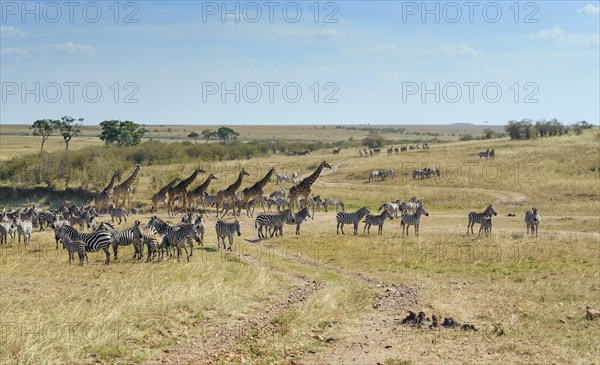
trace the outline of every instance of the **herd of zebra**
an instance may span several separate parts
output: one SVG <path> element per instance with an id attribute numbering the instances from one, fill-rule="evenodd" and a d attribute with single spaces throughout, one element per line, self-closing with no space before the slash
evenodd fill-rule
<path id="1" fill-rule="evenodd" d="M 260 238 L 282 236 L 284 225 L 296 225 L 295 235 L 299 235 L 301 224 L 309 218 L 313 219 L 322 206 L 326 212 L 329 206 L 336 206 L 337 233 L 345 234 L 343 225 L 352 225 L 354 235 L 358 235 L 358 225 L 364 222 L 363 233 L 370 232 L 371 226 L 377 226 L 381 236 L 386 219 L 399 218 L 403 236 L 408 234 L 410 226 L 414 226 L 414 232 L 418 237 L 421 215 L 429 216 L 422 200 L 413 197 L 406 201 L 400 199 L 383 203 L 379 208 L 380 214 L 374 214 L 365 206 L 353 212 L 345 211 L 345 205 L 341 200 L 313 195 L 311 187 L 324 169 L 332 169 L 324 160 L 312 174 L 300 181 L 289 189 L 279 189 L 264 197 L 263 189 L 276 171 L 273 167 L 261 180 L 237 193 L 243 178 L 249 174 L 242 169 L 236 181 L 212 197 L 205 189 L 216 177 L 212 174 L 197 188 L 188 192 L 187 188 L 203 169 L 197 168 L 187 179 L 176 178 L 152 197 L 153 210 L 157 212 L 160 201 L 166 205 L 169 216 L 174 216 L 173 205 L 177 196 L 181 201 L 181 221 L 176 224 L 162 220 L 154 214 L 145 225 L 136 219 L 132 227 L 121 229 L 116 226 L 127 222 L 127 217 L 139 213 L 134 210 L 116 206 L 120 202 L 130 201 L 131 183 L 141 168 L 138 164 L 132 176 L 125 181 L 125 187 L 115 188 L 114 195 L 109 192 L 120 173 L 114 174 L 108 187 L 96 196 L 94 206 L 63 205 L 53 211 L 41 210 L 34 206 L 8 210 L 3 208 L 0 214 L 0 244 L 7 244 L 9 235 L 15 242 L 15 234 L 28 246 L 35 226 L 41 231 L 49 227 L 53 229 L 58 250 L 60 240 L 69 253 L 69 262 L 74 261 L 74 254 L 78 253 L 81 265 L 87 257 L 87 252 L 104 251 L 106 258 L 105 263 L 110 264 L 110 246 L 116 261 L 119 246 L 134 245 L 134 258 L 143 259 L 143 248 L 147 245 L 147 261 L 153 260 L 157 254 L 161 260 L 167 252 L 171 258 L 177 251 L 177 260 L 181 258 L 183 249 L 188 262 L 193 253 L 193 241 L 203 245 L 204 239 L 204 220 L 208 213 L 207 206 L 213 206 L 217 221 L 215 225 L 218 247 L 232 251 L 235 234 L 241 235 L 239 216 L 244 207 L 248 217 L 253 217 L 255 206 L 262 205 L 263 212 L 257 215 L 254 222 Z M 468 214 L 467 234 L 472 233 L 474 224 L 480 223 L 479 237 L 483 231 L 486 236 L 491 235 L 492 219 L 497 213 L 490 204 L 482 213 L 472 212 Z M 536 207 L 525 214 L 527 232 L 536 235 L 540 218 Z M 99 217 L 104 209 L 112 222 L 101 221 Z M 191 207 L 194 199 L 199 199 L 204 209 Z M 222 219 L 231 210 L 234 222 L 227 222 Z M 277 207 L 277 213 L 272 212 L 272 205 Z M 125 193 L 117 195 L 117 190 Z M 84 233 L 88 228 L 92 233 Z M 113 203 L 104 204 L 107 200 Z"/>
<path id="2" fill-rule="evenodd" d="M 418 144 L 408 146 L 396 147 L 391 147 L 387 149 L 387 155 L 389 156 L 395 154 L 407 153 L 409 151 L 422 149 L 425 150 L 429 150 L 430 148 L 429 142 L 428 143 Z M 368 149 L 363 147 L 359 152 L 360 157 L 370 157 L 377 156 L 381 154 L 381 148 L 372 148 Z M 333 154 L 339 154 L 339 149 L 333 150 Z"/>

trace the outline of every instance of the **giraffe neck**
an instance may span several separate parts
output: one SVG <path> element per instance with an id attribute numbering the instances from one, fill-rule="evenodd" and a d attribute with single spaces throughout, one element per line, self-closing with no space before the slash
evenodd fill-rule
<path id="1" fill-rule="evenodd" d="M 140 169 L 140 167 L 136 167 L 136 168 L 130 177 L 126 180 L 119 186 L 124 187 L 130 187 L 135 179 L 136 179 L 138 173 Z"/>
<path id="2" fill-rule="evenodd" d="M 325 166 L 322 162 L 317 169 L 311 175 L 304 179 L 301 183 L 304 188 L 310 188 L 312 185 L 316 180 L 324 167 Z"/>
<path id="3" fill-rule="evenodd" d="M 229 192 L 235 192 L 240 186 L 242 182 L 243 176 L 243 172 L 240 172 L 240 173 L 237 180 L 226 189 Z"/>
<path id="4" fill-rule="evenodd" d="M 204 183 L 203 183 L 193 191 L 196 193 L 203 193 L 207 188 L 211 182 L 212 178 L 213 177 L 209 176 Z"/>
<path id="5" fill-rule="evenodd" d="M 182 189 L 187 189 L 187 188 L 195 179 L 198 174 L 198 170 L 196 170 L 191 176 L 181 182 L 180 183 L 177 187 L 177 188 Z"/>
<path id="6" fill-rule="evenodd" d="M 106 192 L 113 188 L 114 184 L 116 180 L 116 175 L 117 174 L 113 175 L 111 179 L 109 184 L 108 185 L 102 192 Z"/>
<path id="7" fill-rule="evenodd" d="M 254 186 L 256 188 L 261 189 L 270 181 L 271 177 L 274 172 L 274 169 L 270 169 L 263 179 L 259 180 Z"/>
<path id="8" fill-rule="evenodd" d="M 177 180 L 177 178 L 176 178 L 168 184 L 159 190 L 159 193 L 163 193 L 163 194 L 167 192 L 169 188 L 170 188 L 176 184 Z"/>

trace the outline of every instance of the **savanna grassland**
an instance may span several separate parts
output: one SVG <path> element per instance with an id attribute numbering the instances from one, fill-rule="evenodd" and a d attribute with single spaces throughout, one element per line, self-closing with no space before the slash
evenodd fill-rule
<path id="1" fill-rule="evenodd" d="M 0 248 L 1 362 L 22 364 L 157 363 L 368 363 L 401 364 L 434 363 L 596 363 L 600 357 L 600 320 L 590 321 L 585 318 L 586 305 L 600 311 L 600 153 L 597 129 L 583 134 L 522 141 L 503 139 L 457 142 L 460 132 L 441 129 L 448 143 L 432 143 L 430 151 L 419 150 L 400 155 L 360 158 L 357 148 L 343 148 L 338 156 L 325 149 L 303 156 L 288 157 L 280 153 L 245 160 L 188 162 L 179 164 L 143 166 L 134 188 L 133 204 L 143 212 L 120 226 L 128 227 L 135 218 L 148 222 L 151 195 L 176 176 L 187 178 L 198 165 L 218 178 L 208 189 L 212 194 L 233 182 L 242 166 L 250 173 L 241 188 L 260 179 L 272 165 L 283 172 L 309 175 L 323 159 L 332 164 L 311 188 L 314 194 L 343 200 L 348 211 L 367 206 L 375 213 L 383 202 L 416 196 L 424 201 L 429 216 L 422 218 L 419 236 L 402 237 L 398 219 L 386 221 L 381 237 L 374 228 L 369 234 L 352 235 L 352 227 L 345 226 L 346 235 L 336 235 L 335 209 L 318 212 L 301 226 L 301 236 L 294 236 L 292 225 L 285 228 L 284 236 L 258 240 L 253 220 L 241 211 L 242 236 L 236 237 L 233 253 L 217 249 L 214 211 L 209 208 L 204 245 L 196 249 L 190 261 L 171 259 L 149 263 L 132 260 L 133 248 L 121 248 L 120 259 L 106 267 L 102 254 L 91 254 L 88 266 L 68 265 L 67 253 L 56 249 L 52 231 L 34 232 L 29 247 L 10 242 Z M 400 321 L 412 309 L 476 325 L 478 332 L 455 329 L 432 330 L 401 325 Z M 467 213 L 482 210 L 491 203 L 498 213 L 490 237 L 466 234 Z M 541 219 L 538 238 L 526 235 L 524 212 L 534 206 L 539 208 Z M 442 176 L 420 181 L 409 176 L 414 168 L 439 167 Z M 394 179 L 368 183 L 369 171 L 387 168 L 397 171 Z M 5 140 L 18 147 L 28 137 L 2 134 L 2 159 L 6 159 Z M 309 130 L 295 132 L 296 137 L 312 140 L 323 134 Z M 479 159 L 477 152 L 495 147 L 495 160 Z M 362 132 L 344 129 L 343 140 L 364 138 Z M 265 193 L 293 185 L 269 183 Z M 328 126 L 323 135 L 332 138 L 339 129 Z M 190 188 L 203 182 L 208 174 L 201 174 Z M 38 144 L 32 140 L 30 153 L 37 152 Z M 122 172 L 125 178 L 133 169 L 133 163 Z M 163 206 L 158 216 L 168 219 Z"/>

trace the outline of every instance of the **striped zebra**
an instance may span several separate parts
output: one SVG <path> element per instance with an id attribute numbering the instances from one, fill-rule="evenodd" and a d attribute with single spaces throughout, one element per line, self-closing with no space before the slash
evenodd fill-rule
<path id="1" fill-rule="evenodd" d="M 284 182 L 285 181 L 289 181 L 289 177 L 287 174 L 283 173 L 277 173 L 276 176 L 276 184 L 280 184 Z"/>
<path id="2" fill-rule="evenodd" d="M 273 192 L 269 195 L 269 198 L 271 198 L 275 199 L 281 197 L 285 197 L 286 195 L 286 189 L 280 189 Z"/>
<path id="3" fill-rule="evenodd" d="M 535 231 L 536 238 L 537 237 L 538 227 L 540 221 L 540 217 L 538 212 L 538 208 L 533 208 L 525 213 L 525 220 L 527 227 L 527 234 L 531 233 L 532 235 Z"/>
<path id="4" fill-rule="evenodd" d="M 84 259 L 88 263 L 89 263 L 87 254 L 85 250 L 86 245 L 84 241 L 80 240 L 72 240 L 69 236 L 62 236 L 63 248 L 67 249 L 69 257 L 69 265 L 74 263 L 74 253 L 77 252 L 79 257 L 81 267 L 84 263 Z"/>
<path id="5" fill-rule="evenodd" d="M 294 221 L 294 216 L 290 209 L 287 209 L 282 212 L 275 214 L 262 213 L 258 215 L 255 220 L 255 226 L 258 230 L 258 238 L 266 238 L 266 234 L 269 233 L 269 229 L 272 228 L 271 237 L 275 234 L 277 235 L 282 234 L 282 228 L 288 219 Z M 265 232 L 263 235 L 263 226 L 265 228 Z"/>
<path id="6" fill-rule="evenodd" d="M 69 225 L 72 226 L 78 225 L 80 230 L 84 231 L 86 227 L 91 229 L 94 230 L 95 228 L 95 220 L 93 215 L 88 211 L 84 211 L 81 215 L 72 215 L 69 219 Z"/>
<path id="7" fill-rule="evenodd" d="M 140 221 L 136 220 L 133 228 L 137 230 L 135 233 L 140 235 L 142 240 L 141 245 L 141 249 L 145 244 L 147 247 L 147 262 L 149 262 L 153 259 L 157 252 L 159 245 L 162 240 L 162 236 L 158 232 L 153 226 L 146 225 L 142 225 Z"/>
<path id="8" fill-rule="evenodd" d="M 60 239 L 58 237 L 57 233 L 59 228 L 63 226 L 64 225 L 69 225 L 69 221 L 67 220 L 57 218 L 57 216 L 55 216 L 55 218 L 50 227 L 52 228 L 55 234 L 56 246 L 56 250 L 58 250 L 58 244 Z"/>
<path id="9" fill-rule="evenodd" d="M 181 252 L 182 245 L 186 253 L 186 258 L 189 263 L 191 254 L 189 254 L 187 249 L 186 242 L 190 242 L 191 249 L 193 252 L 193 245 L 191 245 L 191 240 L 195 240 L 196 242 L 200 242 L 200 238 L 198 230 L 198 227 L 193 224 L 185 224 L 172 231 L 163 237 L 162 244 L 168 246 L 177 248 L 177 258 L 180 262 Z"/>
<path id="10" fill-rule="evenodd" d="M 345 207 L 344 202 L 338 199 L 335 200 L 330 198 L 326 198 L 323 204 L 326 213 L 327 211 L 328 213 L 328 206 L 330 205 L 335 206 L 336 210 L 337 213 L 339 208 L 342 211 L 344 211 Z"/>
<path id="11" fill-rule="evenodd" d="M 37 215 L 38 222 L 39 226 L 39 230 L 42 231 L 44 230 L 44 224 L 48 227 L 50 226 L 54 219 L 54 213 L 47 211 L 39 211 Z"/>
<path id="12" fill-rule="evenodd" d="M 0 228 L 0 232 L 3 230 L 5 233 L 4 240 L 5 244 L 8 244 L 8 236 L 10 236 L 13 244 L 14 244 L 15 240 L 16 230 L 17 229 L 12 227 L 12 222 L 2 222 L 0 225 L 3 228 Z"/>
<path id="13" fill-rule="evenodd" d="M 482 218 L 488 215 L 492 215 L 496 216 L 497 214 L 492 205 L 489 205 L 484 211 L 480 213 L 474 212 L 470 212 L 468 215 L 468 219 L 467 234 L 469 234 L 469 227 L 470 229 L 472 234 L 474 234 L 473 229 L 475 223 L 480 223 Z"/>
<path id="14" fill-rule="evenodd" d="M 401 223 L 401 227 L 403 232 L 401 236 L 404 236 L 405 229 L 406 227 L 406 234 L 408 237 L 408 231 L 410 226 L 413 225 L 415 228 L 415 235 L 418 236 L 419 234 L 419 227 L 420 219 L 421 215 L 429 216 L 429 214 L 421 204 L 416 210 L 415 214 L 403 213 Z"/>
<path id="15" fill-rule="evenodd" d="M 169 233 L 175 229 L 175 228 L 171 223 L 167 222 L 164 221 L 156 216 L 152 216 L 147 225 L 155 228 L 159 234 L 164 235 L 168 234 Z"/>
<path id="16" fill-rule="evenodd" d="M 127 222 L 127 217 L 128 213 L 126 208 L 120 207 L 115 207 L 113 203 L 108 206 L 108 211 L 111 217 L 113 224 L 115 221 L 115 217 L 119 219 L 119 225 L 121 224 L 124 219 L 126 224 Z"/>
<path id="17" fill-rule="evenodd" d="M 286 220 L 286 224 L 292 225 L 296 224 L 296 230 L 295 234 L 298 235 L 300 234 L 300 227 L 304 220 L 308 219 L 306 218 L 311 218 L 310 213 L 308 207 L 306 207 L 299 211 L 299 212 L 295 213 L 292 220 Z"/>
<path id="18" fill-rule="evenodd" d="M 267 204 L 267 210 L 268 212 L 272 212 L 272 206 L 277 206 L 278 204 L 276 200 L 272 198 L 268 198 L 265 201 L 266 206 Z"/>
<path id="19" fill-rule="evenodd" d="M 384 181 L 389 177 L 391 177 L 393 181 L 395 175 L 395 171 L 391 169 L 385 169 L 380 172 L 381 173 L 381 177 Z"/>
<path id="20" fill-rule="evenodd" d="M 217 246 L 220 247 L 219 239 L 222 239 L 223 249 L 226 249 L 225 238 L 227 236 L 229 244 L 228 250 L 232 252 L 233 240 L 234 235 L 236 232 L 238 236 L 241 236 L 240 223 L 237 219 L 235 222 L 229 223 L 225 222 L 219 219 L 216 223 L 215 227 L 217 238 Z"/>
<path id="21" fill-rule="evenodd" d="M 118 246 L 127 246 L 133 243 L 134 249 L 134 254 L 133 258 L 141 259 L 143 257 L 142 244 L 142 239 L 143 237 L 138 227 L 132 227 L 122 230 L 117 230 L 112 226 L 107 223 L 102 222 L 97 231 L 105 231 L 110 233 L 113 239 L 112 245 L 113 249 L 114 260 L 118 260 Z"/>
<path id="22" fill-rule="evenodd" d="M 429 173 L 423 170 L 415 170 L 412 172 L 412 176 L 413 180 L 419 178 L 422 180 L 429 177 Z"/>
<path id="23" fill-rule="evenodd" d="M 278 213 L 286 209 L 285 208 L 289 206 L 290 200 L 289 198 L 277 198 L 276 200 Z"/>
<path id="24" fill-rule="evenodd" d="M 340 230 L 345 235 L 343 228 L 344 224 L 353 224 L 354 230 L 354 235 L 358 235 L 358 225 L 362 218 L 371 213 L 367 206 L 361 208 L 355 212 L 346 212 L 344 211 L 336 213 L 337 231 L 338 235 Z"/>
<path id="25" fill-rule="evenodd" d="M 483 152 L 479 152 L 479 156 L 480 160 L 482 158 L 487 158 L 485 159 L 489 158 L 489 155 L 490 151 L 488 148 L 487 150 Z"/>
<path id="26" fill-rule="evenodd" d="M 381 177 L 381 175 L 380 171 L 375 170 L 370 173 L 368 178 L 369 182 L 372 182 Z"/>
<path id="27" fill-rule="evenodd" d="M 22 220 L 19 218 L 15 218 L 12 223 L 11 226 L 12 229 L 16 230 L 18 237 L 18 243 L 21 244 L 21 237 L 23 236 L 24 245 L 29 245 L 31 236 L 33 229 L 33 223 L 28 220 Z"/>
<path id="28" fill-rule="evenodd" d="M 203 243 L 204 239 L 205 225 L 204 227 L 203 215 L 201 214 L 196 214 L 194 217 L 192 213 L 188 213 L 188 216 L 184 215 L 181 222 L 187 224 L 195 224 L 198 228 L 199 233 L 201 238 L 201 243 Z"/>
<path id="29" fill-rule="evenodd" d="M 402 202 L 399 198 L 398 200 L 397 200 L 393 202 L 388 202 L 384 203 L 378 208 L 380 212 L 383 208 L 384 209 L 389 212 L 396 218 L 398 218 L 398 211 L 400 210 Z"/>
<path id="30" fill-rule="evenodd" d="M 423 204 L 422 201 L 413 196 L 409 201 L 405 202 L 401 202 L 400 206 L 400 210 L 404 213 L 405 212 L 412 212 L 412 213 L 416 212 L 417 208 L 421 205 Z"/>
<path id="31" fill-rule="evenodd" d="M 492 226 L 492 215 L 486 215 L 481 219 L 480 224 L 480 229 L 478 234 L 478 238 L 479 238 L 482 231 L 482 229 L 484 233 L 487 238 L 490 234 L 491 236 Z"/>
<path id="32" fill-rule="evenodd" d="M 0 245 L 4 244 L 8 244 L 8 231 L 6 225 L 5 227 L 5 223 L 0 223 Z"/>
<path id="33" fill-rule="evenodd" d="M 378 235 L 382 235 L 383 226 L 386 219 L 393 219 L 392 215 L 389 210 L 384 210 L 381 214 L 377 215 L 367 214 L 365 217 L 365 225 L 363 231 L 363 235 L 366 228 L 369 235 L 370 233 L 370 228 L 372 224 L 378 226 Z"/>
<path id="34" fill-rule="evenodd" d="M 58 240 L 65 236 L 70 236 L 68 237 L 74 240 L 80 240 L 85 242 L 85 252 L 96 252 L 100 250 L 104 251 L 106 257 L 105 264 L 108 265 L 110 261 L 110 256 L 109 247 L 112 243 L 113 239 L 110 233 L 105 231 L 96 231 L 88 234 L 84 233 L 80 233 L 74 228 L 66 224 L 57 229 L 55 238 Z"/>

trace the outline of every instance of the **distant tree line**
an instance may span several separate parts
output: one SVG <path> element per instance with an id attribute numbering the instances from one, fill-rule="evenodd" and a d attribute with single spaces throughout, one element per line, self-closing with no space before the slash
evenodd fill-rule
<path id="1" fill-rule="evenodd" d="M 569 126 L 555 119 L 548 120 L 542 119 L 535 122 L 529 119 L 523 119 L 519 121 L 515 120 L 509 121 L 505 128 L 506 131 L 510 138 L 514 140 L 529 139 L 537 137 L 547 137 L 558 136 L 567 134 L 571 131 L 575 132 L 577 135 L 581 134 L 584 130 L 593 128 L 593 125 L 585 121 L 579 121 Z"/>

